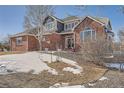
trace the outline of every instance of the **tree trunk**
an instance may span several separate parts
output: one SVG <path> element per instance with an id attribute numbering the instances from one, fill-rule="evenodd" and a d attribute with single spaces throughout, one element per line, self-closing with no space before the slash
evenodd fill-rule
<path id="1" fill-rule="evenodd" d="M 42 51 L 42 43 L 39 39 L 39 50 Z"/>

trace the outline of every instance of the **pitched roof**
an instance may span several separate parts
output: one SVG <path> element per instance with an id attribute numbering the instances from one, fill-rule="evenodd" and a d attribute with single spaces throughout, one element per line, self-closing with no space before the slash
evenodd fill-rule
<path id="1" fill-rule="evenodd" d="M 65 21 L 63 22 L 68 21 L 78 19 L 80 18 L 76 16 L 69 16 L 61 20 Z"/>
<path id="2" fill-rule="evenodd" d="M 57 20 L 58 21 L 62 22 L 63 24 L 63 20 L 60 19 L 52 15 L 52 17 L 50 14 L 50 18 L 51 17 Z"/>
<path id="3" fill-rule="evenodd" d="M 110 18 L 104 17 L 94 17 L 90 16 L 93 18 L 96 20 L 97 20 L 105 24 L 106 26 L 110 20 L 108 19 Z"/>
<path id="4" fill-rule="evenodd" d="M 64 23 L 65 22 L 73 20 L 83 20 L 79 22 L 80 23 L 76 25 L 73 29 L 75 29 L 75 27 L 76 27 L 87 17 L 91 18 L 96 21 L 103 25 L 104 25 L 108 28 L 109 28 L 110 31 L 111 29 L 111 25 L 108 27 L 107 27 L 110 22 L 109 18 L 104 17 L 100 17 L 88 16 L 80 18 L 76 16 L 69 16 L 63 19 L 60 19 L 54 16 L 50 16 L 53 18 L 59 21 L 60 22 Z M 37 30 L 36 32 L 35 28 L 31 29 L 30 31 L 26 31 L 19 33 L 16 34 L 11 36 L 12 37 L 14 37 L 26 35 L 36 35 L 37 34 Z M 62 33 L 64 33 L 63 30 Z M 72 31 L 72 30 L 71 29 L 71 31 Z"/>
<path id="5" fill-rule="evenodd" d="M 28 35 L 36 35 L 37 33 L 38 32 L 34 29 L 33 29 L 29 31 L 25 31 L 9 36 L 11 37 L 15 37 Z"/>
<path id="6" fill-rule="evenodd" d="M 96 20 L 97 20 L 105 24 L 106 28 L 108 28 L 108 30 L 112 30 L 111 24 L 110 23 L 110 19 L 106 17 L 91 17 L 94 18 Z"/>
<path id="7" fill-rule="evenodd" d="M 10 36 L 10 37 L 14 37 L 23 36 L 27 34 L 26 30 L 25 32 L 21 32 Z"/>

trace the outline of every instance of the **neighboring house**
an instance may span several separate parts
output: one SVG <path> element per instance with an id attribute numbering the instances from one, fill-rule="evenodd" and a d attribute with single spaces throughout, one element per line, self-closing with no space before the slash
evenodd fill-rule
<path id="1" fill-rule="evenodd" d="M 70 16 L 66 18 L 62 19 L 59 19 L 53 16 L 50 16 L 46 17 L 43 23 L 44 27 L 45 27 L 45 31 L 42 43 L 42 47 L 43 49 L 47 48 L 50 50 L 55 50 L 59 48 L 63 50 L 74 49 L 79 50 L 81 46 L 81 42 L 83 42 L 88 38 L 93 39 L 97 39 L 97 35 L 104 35 L 106 39 L 108 39 L 106 38 L 112 39 L 112 38 L 114 34 L 112 31 L 112 29 L 110 21 L 108 18 L 100 17 L 94 17 L 88 16 L 81 18 L 74 16 Z M 14 51 L 29 51 L 38 50 L 39 48 L 38 40 L 35 37 L 33 33 L 37 34 L 36 33 L 35 29 L 34 29 L 30 31 L 27 31 L 11 36 L 10 40 L 11 46 L 11 50 Z"/>

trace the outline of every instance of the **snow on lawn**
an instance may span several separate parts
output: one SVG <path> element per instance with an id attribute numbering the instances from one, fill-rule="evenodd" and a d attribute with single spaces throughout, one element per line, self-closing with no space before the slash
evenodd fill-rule
<path id="1" fill-rule="evenodd" d="M 102 77 L 99 79 L 100 81 L 107 80 L 109 79 L 106 77 Z"/>
<path id="2" fill-rule="evenodd" d="M 89 86 L 93 86 L 97 84 L 94 83 L 88 83 Z"/>
<path id="3" fill-rule="evenodd" d="M 44 70 L 49 70 L 47 71 L 53 74 L 57 75 L 57 72 L 49 67 L 48 65 L 47 67 L 47 64 L 40 60 L 40 54 L 42 53 L 34 52 L 28 52 L 23 54 L 18 54 L 4 55 L 0 56 L 0 64 L 5 64 L 7 67 L 7 69 L 16 70 L 18 72 L 28 72 L 32 70 L 34 71 L 34 74 L 37 74 Z M 45 58 L 47 59 L 46 56 Z"/>
<path id="4" fill-rule="evenodd" d="M 82 71 L 82 69 L 77 69 L 79 68 L 76 69 L 71 67 L 67 67 L 62 70 L 64 71 L 72 72 L 74 74 L 80 74 Z"/>
<path id="5" fill-rule="evenodd" d="M 69 64 L 75 67 L 76 68 L 68 67 L 64 68 L 63 71 L 67 71 L 72 72 L 75 74 L 78 74 L 82 72 L 83 71 L 82 67 L 80 67 L 77 63 L 77 62 L 64 58 L 61 58 L 61 61 L 65 63 Z M 56 61 L 58 57 L 54 55 L 51 56 L 50 54 L 42 54 L 41 57 L 43 61 L 47 61 L 47 62 L 51 63 L 51 61 L 54 62 Z M 52 57 L 52 61 L 51 59 Z"/>
<path id="6" fill-rule="evenodd" d="M 85 88 L 85 86 L 81 85 L 76 85 L 72 86 L 67 86 L 64 88 Z M 60 87 L 63 88 L 65 87 Z"/>
<path id="7" fill-rule="evenodd" d="M 63 83 L 59 84 L 61 83 L 57 83 L 52 86 L 49 87 L 52 88 L 85 88 L 85 86 L 81 85 L 77 85 L 69 86 L 69 84 L 67 83 Z"/>

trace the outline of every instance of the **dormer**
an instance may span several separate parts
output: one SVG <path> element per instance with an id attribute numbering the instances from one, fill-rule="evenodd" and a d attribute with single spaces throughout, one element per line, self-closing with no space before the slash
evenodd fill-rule
<path id="1" fill-rule="evenodd" d="M 58 32 L 62 30 L 63 30 L 64 26 L 63 22 L 59 19 L 53 16 L 49 16 L 47 17 L 46 17 L 43 23 L 43 24 L 45 27 L 46 32 Z"/>
<path id="2" fill-rule="evenodd" d="M 80 19 L 78 17 L 74 16 L 70 16 L 68 17 L 67 17 L 63 19 L 64 23 L 64 31 L 69 31 L 73 29 L 80 21 Z"/>

